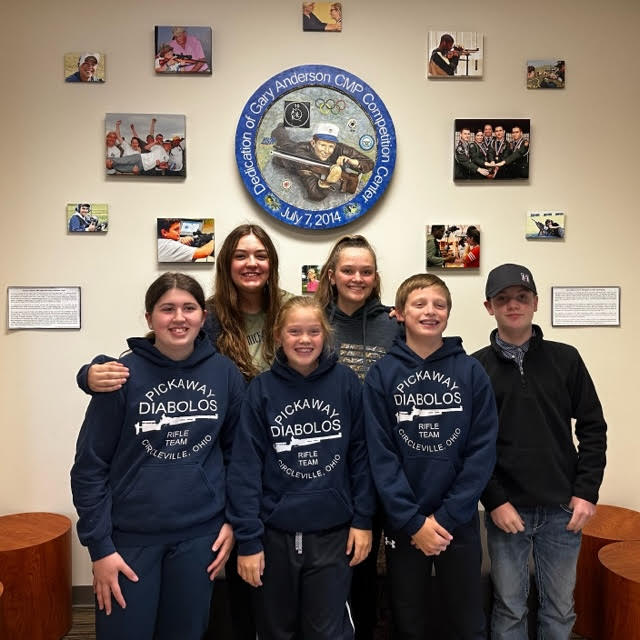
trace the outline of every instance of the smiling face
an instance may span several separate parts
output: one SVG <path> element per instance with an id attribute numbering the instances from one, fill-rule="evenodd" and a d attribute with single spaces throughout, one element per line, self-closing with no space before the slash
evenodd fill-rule
<path id="1" fill-rule="evenodd" d="M 348 247 L 341 251 L 337 259 L 335 272 L 331 270 L 329 274 L 331 284 L 335 286 L 337 291 L 337 298 L 336 302 L 339 309 L 350 315 L 363 306 L 373 291 L 377 281 L 377 275 L 374 257 L 366 248 Z"/>
<path id="2" fill-rule="evenodd" d="M 484 137 L 489 138 L 493 136 L 493 130 L 492 125 L 488 124 L 486 124 L 483 129 Z"/>
<path id="3" fill-rule="evenodd" d="M 336 143 L 331 141 L 319 139 L 314 138 L 311 142 L 311 145 L 317 158 L 324 162 L 332 155 L 336 147 Z"/>
<path id="4" fill-rule="evenodd" d="M 501 126 L 496 126 L 495 131 L 496 138 L 500 141 L 504 139 L 505 133 L 504 128 Z"/>
<path id="5" fill-rule="evenodd" d="M 277 342 L 281 345 L 290 366 L 304 377 L 317 368 L 318 360 L 323 350 L 325 337 L 319 309 L 306 307 L 293 307 L 288 311 L 281 330 L 276 338 Z"/>
<path id="6" fill-rule="evenodd" d="M 150 329 L 154 331 L 155 337 L 155 347 L 164 355 L 173 360 L 184 360 L 193 352 L 194 342 L 200 330 L 204 323 L 205 313 L 191 293 L 181 289 L 174 288 L 168 291 L 158 299 L 151 312 L 145 314 Z"/>
<path id="7" fill-rule="evenodd" d="M 447 324 L 450 311 L 445 291 L 438 284 L 426 287 L 413 289 L 408 295 L 403 310 L 395 309 L 399 321 L 404 322 L 407 336 L 407 343 L 414 351 L 419 352 L 421 348 L 415 348 L 426 341 L 432 342 L 440 341 Z"/>
<path id="8" fill-rule="evenodd" d="M 111 147 L 115 146 L 117 138 L 116 133 L 111 131 L 106 134 L 106 143 L 107 147 Z"/>
<path id="9" fill-rule="evenodd" d="M 460 135 L 461 140 L 467 143 L 470 142 L 471 138 L 471 133 L 469 129 L 462 129 Z"/>
<path id="10" fill-rule="evenodd" d="M 138 138 L 134 137 L 131 140 L 131 145 L 130 145 L 132 149 L 139 152 L 141 150 Z"/>
<path id="11" fill-rule="evenodd" d="M 90 81 L 95 72 L 97 65 L 97 61 L 94 57 L 90 56 L 85 59 L 85 61 L 78 66 L 81 81 L 86 82 Z"/>
<path id="12" fill-rule="evenodd" d="M 232 255 L 230 272 L 232 280 L 240 294 L 244 293 L 249 295 L 261 292 L 269 279 L 270 267 L 269 255 L 263 244 L 253 233 L 240 238 Z"/>
<path id="13" fill-rule="evenodd" d="M 523 344 L 531 335 L 533 316 L 537 310 L 538 298 L 533 292 L 524 286 L 514 285 L 506 288 L 484 303 L 489 314 L 495 317 L 500 337 L 512 344 Z"/>
<path id="14" fill-rule="evenodd" d="M 483 133 L 482 131 L 478 131 L 475 135 L 475 142 L 478 144 L 482 143 L 484 139 Z"/>

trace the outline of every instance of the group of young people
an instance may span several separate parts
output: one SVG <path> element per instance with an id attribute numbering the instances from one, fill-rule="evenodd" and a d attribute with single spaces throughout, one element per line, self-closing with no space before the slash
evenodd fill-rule
<path id="1" fill-rule="evenodd" d="M 376 620 L 376 555 L 384 526 L 392 611 L 398 638 L 425 638 L 427 588 L 434 562 L 447 626 L 454 638 L 486 638 L 480 590 L 481 549 L 477 505 L 481 496 L 486 508 L 495 595 L 491 627 L 495 638 L 526 638 L 527 560 L 533 544 L 540 588 L 539 624 L 544 637 L 568 637 L 573 622 L 572 593 L 580 529 L 593 513 L 604 468 L 605 425 L 600 404 L 585 366 L 574 348 L 544 340 L 540 328 L 532 324 L 538 297 L 532 274 L 524 267 L 503 264 L 488 275 L 485 307 L 497 320 L 490 347 L 468 357 L 459 338 L 443 337 L 452 306 L 447 284 L 433 274 L 418 274 L 405 280 L 397 291 L 394 311 L 380 303 L 380 279 L 374 250 L 363 236 L 345 236 L 335 244 L 321 271 L 315 297 L 295 297 L 279 288 L 277 251 L 267 233 L 257 225 L 240 225 L 227 236 L 217 257 L 214 295 L 206 301 L 199 283 L 185 274 L 165 273 L 149 287 L 144 304 L 151 334 L 128 340 L 129 351 L 117 360 L 101 355 L 80 370 L 77 383 L 92 396 L 79 437 L 71 478 L 79 535 L 93 561 L 98 639 L 200 639 L 206 631 L 213 579 L 226 563 L 235 638 L 302 639 L 372 638 Z M 576 418 L 577 453 L 572 441 L 571 419 Z"/>

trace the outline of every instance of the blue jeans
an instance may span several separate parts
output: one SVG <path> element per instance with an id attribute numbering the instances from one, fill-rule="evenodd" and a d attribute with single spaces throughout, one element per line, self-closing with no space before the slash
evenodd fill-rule
<path id="1" fill-rule="evenodd" d="M 516 508 L 525 523 L 525 530 L 516 534 L 506 533 L 494 525 L 490 515 L 486 514 L 487 537 L 494 594 L 491 628 L 491 640 L 527 640 L 527 598 L 529 590 L 529 555 L 533 551 L 539 605 L 537 635 L 538 640 L 568 640 L 575 620 L 573 593 L 575 585 L 576 567 L 582 535 L 567 531 L 566 527 L 571 517 L 571 512 L 566 505 L 555 507 Z"/>

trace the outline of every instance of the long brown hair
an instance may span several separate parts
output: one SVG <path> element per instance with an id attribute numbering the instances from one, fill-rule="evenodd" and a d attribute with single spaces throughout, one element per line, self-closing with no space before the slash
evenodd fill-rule
<path id="1" fill-rule="evenodd" d="M 221 330 L 216 343 L 219 351 L 234 361 L 247 380 L 254 377 L 259 373 L 250 356 L 247 339 L 244 329 L 244 320 L 239 303 L 239 293 L 231 277 L 231 265 L 234 253 L 240 240 L 247 235 L 253 235 L 264 245 L 269 261 L 269 277 L 262 293 L 262 308 L 266 314 L 262 338 L 262 354 L 267 363 L 273 360 L 275 349 L 272 329 L 281 305 L 281 292 L 279 285 L 277 252 L 269 236 L 263 228 L 254 224 L 244 224 L 233 229 L 225 239 L 219 252 L 216 262 L 215 290 L 213 296 L 207 300 L 208 305 L 214 312 L 220 324 Z"/>
<path id="2" fill-rule="evenodd" d="M 337 288 L 331 284 L 330 277 L 336 272 L 340 254 L 345 248 L 353 248 L 364 249 L 368 251 L 373 259 L 376 275 L 375 284 L 372 292 L 369 298 L 380 298 L 381 293 L 380 282 L 380 278 L 378 274 L 376 252 L 363 235 L 351 235 L 343 237 L 336 242 L 332 248 L 327 259 L 322 267 L 319 278 L 319 284 L 315 296 L 324 309 L 331 302 L 337 300 Z"/>

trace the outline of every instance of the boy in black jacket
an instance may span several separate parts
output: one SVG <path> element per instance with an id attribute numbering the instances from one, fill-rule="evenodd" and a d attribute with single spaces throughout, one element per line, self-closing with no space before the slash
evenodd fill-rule
<path id="1" fill-rule="evenodd" d="M 491 630 L 493 639 L 526 640 L 527 634 L 528 559 L 533 548 L 540 606 L 538 613 L 538 637 L 558 639 L 570 637 L 574 621 L 573 593 L 582 526 L 594 515 L 605 464 L 606 425 L 593 383 L 577 350 L 569 345 L 544 340 L 541 329 L 531 323 L 539 301 L 532 273 L 525 266 L 504 264 L 490 271 L 486 286 L 486 310 L 496 318 L 497 329 L 492 332 L 490 345 L 473 354 L 487 370 L 495 392 L 499 416 L 499 428 L 496 468 L 481 499 L 485 507 L 494 596 Z M 576 420 L 575 427 L 578 449 L 573 444 L 572 419 Z"/>

